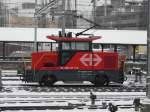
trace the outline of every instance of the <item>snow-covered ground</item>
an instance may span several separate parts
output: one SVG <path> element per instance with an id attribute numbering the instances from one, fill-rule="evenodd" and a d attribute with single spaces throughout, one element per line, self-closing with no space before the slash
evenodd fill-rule
<path id="1" fill-rule="evenodd" d="M 86 109 L 76 109 L 66 110 L 62 109 L 58 110 L 22 110 L 16 111 L 17 110 L 12 111 L 14 110 L 8 111 L 4 111 L 7 112 L 111 112 L 107 110 L 109 109 L 90 109 L 84 108 Z M 136 112 L 138 111 L 134 111 L 133 107 L 132 109 L 121 109 L 119 108 L 117 112 Z"/>
<path id="2" fill-rule="evenodd" d="M 101 108 L 95 109 L 89 109 L 89 108 L 91 104 L 90 96 L 90 92 L 51 92 L 43 91 L 37 92 L 33 91 L 29 91 L 21 89 L 17 89 L 21 86 L 25 86 L 25 83 L 19 80 L 19 78 L 15 75 L 17 75 L 17 72 L 13 71 L 4 71 L 1 78 L 6 80 L 2 80 L 3 86 L 6 91 L 1 91 L 0 94 L 0 107 L 4 107 L 27 106 L 67 106 L 70 104 L 85 104 L 82 109 L 74 108 L 76 109 L 62 109 L 56 110 L 58 109 L 52 110 L 8 110 L 4 112 L 55 112 L 70 112 L 68 111 L 77 112 L 109 112 L 108 109 L 99 109 Z M 111 92 L 94 92 L 94 93 L 97 97 L 95 104 L 97 107 L 101 106 L 104 101 L 106 104 L 111 103 L 118 105 L 118 111 L 116 112 L 135 112 L 134 109 L 133 101 L 135 98 L 139 98 L 142 100 L 146 97 L 146 93 L 144 92 L 113 92 L 109 91 Z M 128 86 L 133 86 L 132 83 L 135 86 L 139 85 L 145 86 L 145 81 L 143 77 L 142 83 L 134 83 L 134 76 L 128 76 L 128 80 L 124 83 Z M 121 108 L 122 106 L 127 107 L 125 106 L 129 106 L 129 108 Z M 37 83 L 33 83 L 32 85 L 37 85 Z M 6 76 L 11 76 L 12 77 L 8 77 Z M 16 76 L 16 81 L 15 79 L 14 81 L 15 77 Z M 9 80 L 9 79 L 13 79 L 14 80 Z M 11 91 L 8 90 L 11 88 Z"/>

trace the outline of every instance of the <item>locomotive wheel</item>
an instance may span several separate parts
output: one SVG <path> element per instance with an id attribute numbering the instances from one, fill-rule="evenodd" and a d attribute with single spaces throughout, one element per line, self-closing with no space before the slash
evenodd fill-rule
<path id="1" fill-rule="evenodd" d="M 39 81 L 39 85 L 42 86 L 44 86 L 44 82 L 43 81 Z"/>
<path id="2" fill-rule="evenodd" d="M 55 77 L 51 75 L 52 76 L 44 76 L 40 82 L 38 83 L 42 86 L 51 86 L 56 82 L 56 78 Z"/>
<path id="3" fill-rule="evenodd" d="M 107 76 L 105 75 L 97 75 L 95 78 L 95 82 L 93 83 L 97 86 L 100 86 L 109 85 L 109 80 Z"/>

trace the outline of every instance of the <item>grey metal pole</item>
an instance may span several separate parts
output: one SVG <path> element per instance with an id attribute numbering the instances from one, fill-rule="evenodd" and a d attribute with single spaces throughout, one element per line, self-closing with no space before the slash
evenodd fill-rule
<path id="1" fill-rule="evenodd" d="M 5 17 L 7 17 L 6 6 L 6 2 L 4 0 L 3 4 L 4 4 L 3 8 L 4 6 L 4 27 L 6 27 L 6 26 L 7 22 L 6 24 L 7 20 L 6 22 L 7 18 Z"/>
<path id="2" fill-rule="evenodd" d="M 62 19 L 62 36 L 65 37 L 65 23 L 66 22 L 65 18 L 66 20 L 65 15 L 65 10 L 66 0 L 62 0 L 62 8 L 63 12 Z"/>
<path id="3" fill-rule="evenodd" d="M 93 21 L 96 21 L 96 0 L 93 0 Z"/>
<path id="4" fill-rule="evenodd" d="M 37 12 L 36 14 L 37 11 L 37 7 L 38 9 L 37 4 L 37 0 L 35 0 L 35 7 L 34 20 L 34 51 L 37 51 Z"/>
<path id="5" fill-rule="evenodd" d="M 147 84 L 147 89 L 146 93 L 148 98 L 150 99 L 150 0 L 148 0 L 148 20 L 147 33 L 147 80 L 146 78 Z"/>
<path id="6" fill-rule="evenodd" d="M 107 16 L 107 0 L 105 0 L 104 7 L 104 16 Z"/>
<path id="7" fill-rule="evenodd" d="M 75 11 L 77 11 L 77 0 L 75 0 Z"/>
<path id="8" fill-rule="evenodd" d="M 2 70 L 0 68 L 0 91 L 2 88 Z"/>
<path id="9" fill-rule="evenodd" d="M 77 28 L 77 18 L 75 18 L 73 23 L 73 27 L 76 28 Z M 77 0 L 75 0 L 75 15 L 77 15 Z"/>

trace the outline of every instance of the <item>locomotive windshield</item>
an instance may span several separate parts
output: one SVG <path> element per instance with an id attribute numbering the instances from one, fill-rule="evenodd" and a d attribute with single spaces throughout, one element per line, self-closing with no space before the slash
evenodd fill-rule
<path id="1" fill-rule="evenodd" d="M 90 43 L 88 42 L 62 42 L 62 50 L 75 50 L 82 51 L 86 51 L 90 49 Z"/>

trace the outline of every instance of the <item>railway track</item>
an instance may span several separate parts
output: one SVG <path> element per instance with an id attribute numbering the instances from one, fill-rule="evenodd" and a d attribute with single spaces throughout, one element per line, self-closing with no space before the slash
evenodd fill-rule
<path id="1" fill-rule="evenodd" d="M 37 94 L 11 94 L 10 93 L 3 95 L 4 94 L 0 94 L 0 106 L 1 110 L 12 110 L 17 109 L 15 110 L 24 109 L 30 109 L 30 110 L 42 108 L 40 109 L 67 109 L 82 108 L 86 108 L 91 106 L 90 103 L 91 102 L 89 94 L 81 93 L 76 94 L 68 93 L 70 94 L 58 93 L 54 93 L 48 94 L 50 93 L 42 94 L 41 96 L 41 93 Z M 146 96 L 143 94 L 142 93 L 137 95 L 131 94 L 122 94 L 114 93 L 113 95 L 111 94 L 103 94 L 105 93 L 98 94 L 97 92 L 97 98 L 95 102 L 96 109 L 97 108 L 102 108 L 102 102 L 107 102 L 105 103 L 114 102 L 118 102 L 115 104 L 122 108 L 133 108 L 133 99 L 137 98 L 144 99 Z M 6 108 L 7 107 L 9 108 Z"/>
<path id="2" fill-rule="evenodd" d="M 79 111 L 78 110 L 89 109 L 85 111 L 87 112 L 91 109 L 97 109 L 101 112 L 101 110 L 106 111 L 103 107 L 101 103 L 106 102 L 107 104 L 110 102 L 115 102 L 116 105 L 121 109 L 126 109 L 133 108 L 133 101 L 135 98 L 139 98 L 142 100 L 146 97 L 145 92 L 146 90 L 144 86 L 130 86 L 130 87 L 122 85 L 113 84 L 113 83 L 109 86 L 96 87 L 92 85 L 86 84 L 88 85 L 56 85 L 52 87 L 42 87 L 37 85 L 39 84 L 27 84 L 20 81 L 20 75 L 18 75 L 16 71 L 9 72 L 11 71 L 4 71 L 2 75 L 2 79 L 3 87 L 1 91 L 0 92 L 0 107 L 1 111 L 5 111 L 14 110 L 15 112 L 18 110 L 46 110 L 74 110 Z M 95 106 L 91 107 L 90 93 L 88 92 L 93 91 L 95 95 L 96 94 L 97 98 L 95 102 Z"/>
<path id="3" fill-rule="evenodd" d="M 84 84 L 76 85 L 71 85 L 73 84 L 67 85 L 55 85 L 51 87 L 42 87 L 40 86 L 36 83 L 31 83 L 27 84 L 27 83 L 21 81 L 20 79 L 20 75 L 17 74 L 17 71 L 14 70 L 10 71 L 6 70 L 2 72 L 2 79 L 3 87 L 4 87 L 2 91 L 8 91 L 10 92 L 14 90 L 24 90 L 30 92 L 87 92 L 91 91 L 96 92 L 144 92 L 146 91 L 146 87 L 144 86 L 134 86 L 136 85 L 130 86 L 120 85 L 112 83 L 108 86 L 106 86 L 96 87 L 88 83 L 89 84 L 82 85 Z M 132 79 L 128 79 L 131 80 L 133 80 L 133 76 Z"/>
<path id="4" fill-rule="evenodd" d="M 13 90 L 24 91 L 22 90 L 29 92 L 91 92 L 89 91 L 98 92 L 145 92 L 146 90 L 146 88 L 144 87 L 116 87 L 118 86 L 114 87 L 113 86 L 105 87 L 100 87 L 84 86 L 75 87 L 73 86 L 74 87 L 70 86 L 63 86 L 59 87 L 61 86 L 48 87 L 44 87 L 29 85 L 27 86 L 12 86 L 10 87 L 4 86 L 3 92 L 8 91 L 13 92 Z"/>

